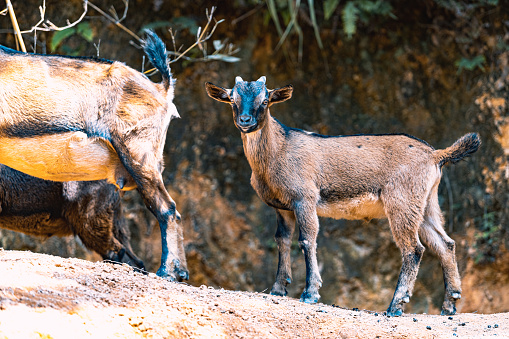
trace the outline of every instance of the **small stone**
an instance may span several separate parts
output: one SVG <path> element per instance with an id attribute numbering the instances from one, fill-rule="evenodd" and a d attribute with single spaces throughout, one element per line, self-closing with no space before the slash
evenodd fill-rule
<path id="1" fill-rule="evenodd" d="M 464 323 L 460 323 L 459 326 L 464 326 L 467 324 L 463 322 Z"/>
<path id="2" fill-rule="evenodd" d="M 448 317 L 449 320 L 453 320 L 453 317 L 451 316 Z"/>
<path id="3" fill-rule="evenodd" d="M 493 326 L 489 325 L 486 327 L 490 328 Z"/>
<path id="4" fill-rule="evenodd" d="M 351 309 L 354 311 L 359 311 L 359 309 L 355 307 L 356 308 Z"/>
<path id="5" fill-rule="evenodd" d="M 431 326 L 426 326 L 426 329 L 431 330 Z"/>
<path id="6" fill-rule="evenodd" d="M 378 316 L 378 313 L 374 313 L 374 316 Z"/>
<path id="7" fill-rule="evenodd" d="M 417 322 L 418 320 L 415 318 L 413 318 L 413 322 Z"/>
<path id="8" fill-rule="evenodd" d="M 492 327 L 497 328 L 500 326 L 497 324 L 496 324 Z"/>

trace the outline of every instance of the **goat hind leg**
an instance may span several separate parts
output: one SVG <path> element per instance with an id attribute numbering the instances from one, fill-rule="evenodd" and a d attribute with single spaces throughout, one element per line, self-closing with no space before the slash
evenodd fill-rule
<path id="1" fill-rule="evenodd" d="M 425 213 L 424 221 L 419 230 L 419 235 L 423 242 L 436 254 L 440 261 L 442 267 L 445 287 L 445 294 L 441 312 L 442 315 L 452 315 L 456 313 L 456 301 L 461 298 L 461 281 L 456 261 L 455 250 L 455 242 L 448 236 L 443 228 L 443 221 L 438 203 L 438 199 L 434 197 L 430 197 L 430 202 Z"/>
<path id="2" fill-rule="evenodd" d="M 146 206 L 154 215 L 158 221 L 160 229 L 162 246 L 161 259 L 161 265 L 157 271 L 157 275 L 171 280 L 175 280 L 184 275 L 188 275 L 187 270 L 182 267 L 178 254 L 179 248 L 179 238 L 178 234 L 180 215 L 176 209 L 176 204 L 167 191 L 163 182 L 162 176 L 159 170 L 158 161 L 153 152 L 146 152 L 134 146 L 128 147 L 120 136 L 116 136 L 112 139 L 112 143 L 123 165 L 137 184 L 137 189 L 141 196 Z"/>
<path id="3" fill-rule="evenodd" d="M 275 236 L 275 240 L 277 244 L 279 255 L 278 268 L 275 282 L 269 294 L 281 296 L 286 296 L 287 294 L 286 286 L 291 283 L 291 259 L 290 254 L 291 246 L 295 225 L 295 216 L 293 212 L 294 211 L 276 210 L 277 220 L 277 230 Z"/>
<path id="4" fill-rule="evenodd" d="M 387 316 L 402 316 L 404 304 L 409 302 L 413 289 L 417 275 L 421 259 L 424 251 L 424 247 L 420 242 L 418 237 L 417 230 L 421 220 L 416 220 L 415 214 L 410 213 L 399 215 L 389 215 L 389 221 L 394 239 L 402 254 L 402 265 L 394 295 L 387 312 Z"/>

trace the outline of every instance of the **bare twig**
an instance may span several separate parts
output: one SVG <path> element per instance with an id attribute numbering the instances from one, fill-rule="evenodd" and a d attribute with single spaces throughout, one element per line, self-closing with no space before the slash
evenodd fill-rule
<path id="1" fill-rule="evenodd" d="M 7 9 L 9 12 L 11 19 L 13 28 L 15 32 L 15 35 L 22 51 L 26 53 L 26 49 L 19 27 L 12 5 L 10 0 L 6 0 Z"/>
<path id="2" fill-rule="evenodd" d="M 213 16 L 216 9 L 214 5 L 210 10 L 206 9 L 206 14 L 207 22 L 203 29 L 199 27 L 197 32 L 196 39 L 195 43 L 194 43 L 184 51 L 180 53 L 180 47 L 178 51 L 176 48 L 174 35 L 171 29 L 169 31 L 172 37 L 172 41 L 174 46 L 175 51 L 167 53 L 177 57 L 168 63 L 173 63 L 181 59 L 197 61 L 202 61 L 214 59 L 211 56 L 219 54 L 220 51 L 218 49 L 210 55 L 207 55 L 207 51 L 205 47 L 205 42 L 211 38 L 215 31 L 218 25 L 224 21 L 223 19 L 218 21 L 213 18 Z M 186 56 L 194 47 L 198 47 L 202 52 L 204 56 L 203 58 L 193 58 Z M 227 56 L 238 52 L 238 49 L 235 49 L 233 45 L 229 43 L 227 51 Z M 154 72 L 156 68 L 151 68 L 143 73 L 147 74 Z M 214 22 L 213 27 L 212 24 L 213 20 Z"/>
<path id="3" fill-rule="evenodd" d="M 127 27 L 120 23 L 126 16 L 127 11 L 128 7 L 128 2 L 127 0 L 123 0 L 124 4 L 125 4 L 125 8 L 123 17 L 119 19 L 114 18 L 107 14 L 98 7 L 89 1 L 89 5 L 98 12 L 113 23 L 126 32 L 134 38 L 139 42 L 143 41 L 140 37 L 130 30 Z"/>
<path id="4" fill-rule="evenodd" d="M 169 63 L 172 63 L 178 61 L 183 55 L 187 54 L 190 50 L 208 40 L 212 36 L 214 32 L 217 27 L 217 25 L 224 21 L 225 20 L 221 20 L 217 21 L 213 18 L 214 11 L 217 9 L 215 8 L 217 7 L 213 6 L 210 11 L 210 15 L 208 9 L 206 9 L 207 23 L 202 31 L 200 26 L 197 33 L 197 41 L 182 53 L 176 58 Z M 208 29 L 213 19 L 214 19 L 215 23 L 211 31 L 207 36 L 206 34 Z"/>
<path id="5" fill-rule="evenodd" d="M 83 0 L 83 4 L 84 10 L 80 17 L 75 21 L 71 23 L 67 19 L 67 25 L 60 27 L 54 24 L 49 20 L 45 19 L 45 13 L 46 9 L 45 0 L 43 0 L 43 5 L 39 7 L 40 15 L 41 19 L 29 30 L 21 31 L 22 34 L 25 34 L 40 31 L 61 31 L 72 27 L 76 25 L 81 22 L 87 13 L 88 9 L 88 0 Z"/>

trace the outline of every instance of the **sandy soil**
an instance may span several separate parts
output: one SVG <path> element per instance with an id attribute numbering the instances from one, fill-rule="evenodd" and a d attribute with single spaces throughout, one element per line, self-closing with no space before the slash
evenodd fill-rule
<path id="1" fill-rule="evenodd" d="M 265 294 L 214 289 L 206 286 L 193 287 L 186 284 L 169 282 L 152 274 L 146 275 L 135 272 L 129 267 L 100 262 L 95 263 L 78 259 L 68 259 L 28 252 L 0 250 L 0 338 L 224 338 L 461 338 L 477 338 L 482 337 L 509 338 L 509 313 L 489 314 L 458 314 L 452 317 L 434 315 L 408 314 L 398 318 L 387 318 L 383 314 L 365 310 L 351 310 L 324 304 L 306 305 L 295 299 L 276 297 Z"/>

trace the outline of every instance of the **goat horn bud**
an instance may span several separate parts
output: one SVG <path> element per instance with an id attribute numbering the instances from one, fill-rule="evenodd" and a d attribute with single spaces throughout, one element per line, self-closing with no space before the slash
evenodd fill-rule
<path id="1" fill-rule="evenodd" d="M 264 76 L 262 76 L 256 81 L 261 82 L 265 84 L 266 82 L 266 77 Z"/>

